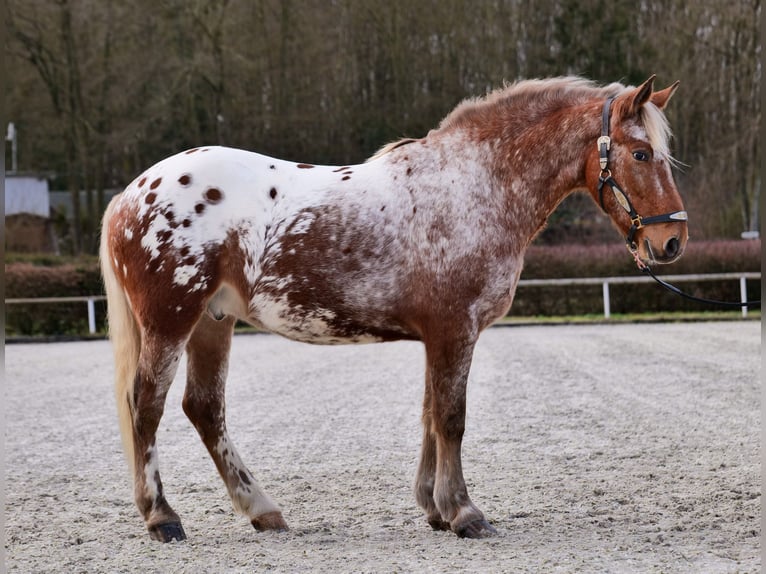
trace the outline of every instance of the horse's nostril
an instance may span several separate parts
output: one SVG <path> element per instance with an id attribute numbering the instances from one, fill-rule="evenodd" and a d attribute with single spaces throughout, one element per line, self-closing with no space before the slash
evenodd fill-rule
<path id="1" fill-rule="evenodd" d="M 665 247 L 665 253 L 666 257 L 671 258 L 675 257 L 679 252 L 680 244 L 677 238 L 673 237 L 666 242 Z"/>

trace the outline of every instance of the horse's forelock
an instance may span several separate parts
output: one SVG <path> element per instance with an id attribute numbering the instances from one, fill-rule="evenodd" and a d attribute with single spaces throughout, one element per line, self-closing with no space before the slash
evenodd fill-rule
<path id="1" fill-rule="evenodd" d="M 674 161 L 670 154 L 669 147 L 669 143 L 672 132 L 670 126 L 664 113 L 656 106 L 649 101 L 641 109 L 641 119 L 650 144 L 655 152 L 667 157 L 670 162 Z"/>

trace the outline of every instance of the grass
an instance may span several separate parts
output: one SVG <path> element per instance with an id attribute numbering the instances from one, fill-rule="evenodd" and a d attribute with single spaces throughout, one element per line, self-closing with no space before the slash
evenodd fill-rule
<path id="1" fill-rule="evenodd" d="M 759 321 L 761 317 L 760 309 L 750 310 L 744 319 L 740 310 L 687 312 L 658 312 L 646 313 L 612 314 L 609 318 L 605 318 L 603 314 L 593 314 L 562 316 L 534 316 L 528 317 L 508 316 L 495 323 L 504 326 L 511 325 L 523 325 L 544 324 L 549 325 L 572 324 L 602 324 L 627 323 L 687 322 L 739 320 L 748 320 Z"/>
<path id="2" fill-rule="evenodd" d="M 681 312 L 672 312 L 629 314 L 613 314 L 608 320 L 601 314 L 596 314 L 561 316 L 507 317 L 496 322 L 495 326 L 505 327 L 512 326 L 547 325 L 599 324 L 650 323 L 674 322 L 729 321 L 741 320 L 754 321 L 761 321 L 761 310 L 749 310 L 747 317 L 743 319 L 741 311 Z M 6 341 L 11 343 L 18 342 L 55 342 L 75 340 L 93 340 L 106 338 L 106 334 L 101 331 L 95 334 L 51 334 L 21 335 L 10 333 L 6 330 Z M 235 329 L 235 334 L 254 334 L 265 332 L 243 323 L 238 323 Z"/>
<path id="3" fill-rule="evenodd" d="M 28 263 L 36 266 L 45 267 L 55 267 L 69 264 L 78 265 L 85 265 L 98 266 L 98 256 L 85 254 L 77 256 L 65 255 L 60 255 L 45 253 L 29 253 L 7 252 L 4 258 L 4 264 L 23 263 Z"/>

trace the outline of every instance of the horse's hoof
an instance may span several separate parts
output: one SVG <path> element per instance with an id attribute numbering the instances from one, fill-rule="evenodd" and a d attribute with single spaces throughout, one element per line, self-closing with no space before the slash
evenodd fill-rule
<path id="1" fill-rule="evenodd" d="M 185 533 L 180 523 L 165 523 L 149 527 L 149 534 L 152 539 L 165 543 L 170 542 L 173 540 L 182 541 L 186 539 Z"/>
<path id="2" fill-rule="evenodd" d="M 497 530 L 485 519 L 480 519 L 468 523 L 461 526 L 455 531 L 458 537 L 463 538 L 469 538 L 474 539 L 491 537 L 497 534 Z"/>
<path id="3" fill-rule="evenodd" d="M 449 522 L 446 522 L 439 517 L 437 518 L 429 518 L 428 523 L 434 531 L 446 531 L 450 530 L 450 526 Z"/>
<path id="4" fill-rule="evenodd" d="M 264 531 L 269 530 L 279 532 L 285 532 L 289 530 L 288 526 L 280 511 L 272 511 L 259 516 L 251 520 L 252 526 L 258 531 Z"/>

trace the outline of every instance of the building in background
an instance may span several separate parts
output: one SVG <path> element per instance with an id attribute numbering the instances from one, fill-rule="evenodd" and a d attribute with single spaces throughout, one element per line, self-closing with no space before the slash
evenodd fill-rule
<path id="1" fill-rule="evenodd" d="M 31 173 L 7 173 L 5 179 L 5 252 L 58 252 L 51 219 L 48 175 Z"/>

